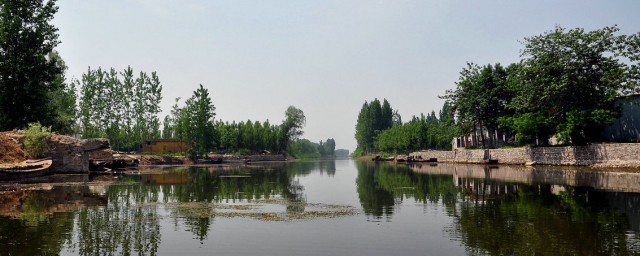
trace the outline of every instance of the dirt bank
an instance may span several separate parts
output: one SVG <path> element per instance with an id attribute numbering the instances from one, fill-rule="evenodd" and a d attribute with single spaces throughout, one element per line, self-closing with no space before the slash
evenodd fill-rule
<path id="1" fill-rule="evenodd" d="M 23 150 L 22 146 L 22 142 L 24 135 L 19 131 L 10 131 L 8 132 L 0 132 L 0 164 L 5 163 L 16 163 L 24 161 L 28 158 L 28 154 Z"/>

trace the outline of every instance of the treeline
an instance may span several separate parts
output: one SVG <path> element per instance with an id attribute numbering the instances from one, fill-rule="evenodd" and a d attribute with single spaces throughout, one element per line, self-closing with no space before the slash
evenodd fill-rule
<path id="1" fill-rule="evenodd" d="M 469 62 L 461 72 L 455 90 L 448 90 L 442 98 L 447 100 L 438 116 L 433 112 L 427 116 L 415 117 L 408 123 L 394 122 L 392 126 L 381 125 L 389 120 L 389 114 L 382 115 L 382 109 L 377 101 L 364 104 L 356 124 L 357 155 L 375 152 L 402 152 L 425 149 L 449 149 L 453 137 L 474 133 L 480 135 L 478 139 L 483 147 L 498 147 L 497 139 L 508 138 L 502 144 L 522 144 L 547 143 L 553 135 L 562 143 L 581 144 L 600 140 L 603 128 L 614 121 L 620 114 L 620 108 L 615 103 L 620 97 L 640 93 L 640 33 L 629 35 L 615 35 L 620 30 L 615 26 L 589 31 L 579 28 L 567 30 L 558 26 L 553 30 L 523 40 L 524 48 L 519 62 L 504 66 L 499 63 L 480 66 Z"/>
<path id="2" fill-rule="evenodd" d="M 181 106 L 178 98 L 169 115 L 164 118 L 162 126 L 158 116 L 161 111 L 162 86 L 157 73 L 134 72 L 131 66 L 122 71 L 112 69 L 88 69 L 81 79 L 67 82 L 65 77 L 66 65 L 54 49 L 59 43 L 56 27 L 50 23 L 58 9 L 54 0 L 48 1 L 0 1 L 0 88 L 0 130 L 25 128 L 32 123 L 39 123 L 55 132 L 66 134 L 80 134 L 84 138 L 107 137 L 113 149 L 123 151 L 137 151 L 145 141 L 163 138 L 184 140 L 188 142 L 192 156 L 200 156 L 211 151 L 244 152 L 257 152 L 265 150 L 276 152 L 290 151 L 294 148 L 307 151 L 306 141 L 298 141 L 305 123 L 305 116 L 301 110 L 291 106 L 285 111 L 285 120 L 279 125 L 262 122 L 231 123 L 215 120 L 215 108 L 208 90 L 201 84 Z M 335 148 L 335 141 L 329 140 L 322 145 L 313 147 L 315 152 L 322 157 Z M 333 144 L 332 148 L 325 144 Z"/>
<path id="3" fill-rule="evenodd" d="M 335 152 L 335 148 L 336 144 L 334 139 L 330 138 L 325 141 L 326 142 L 321 141 L 317 143 L 312 142 L 306 139 L 302 139 L 292 142 L 290 146 L 289 153 L 296 158 L 301 159 L 330 159 L 334 158 Z"/>
<path id="4" fill-rule="evenodd" d="M 396 110 L 392 109 L 388 101 L 384 99 L 382 105 L 378 99 L 374 99 L 371 103 L 365 102 L 361 108 L 356 126 L 356 134 L 357 148 L 353 155 L 358 156 L 373 153 L 383 152 L 390 153 L 404 153 L 417 150 L 426 149 L 439 149 L 444 150 L 451 149 L 451 138 L 458 134 L 453 116 L 454 112 L 450 104 L 445 104 L 437 116 L 433 110 L 427 117 L 423 114 L 419 117 L 413 116 L 410 121 L 403 123 L 401 117 Z"/>
<path id="5" fill-rule="evenodd" d="M 493 135 L 497 132 L 508 135 L 515 135 L 519 144 L 528 144 L 537 141 L 544 143 L 555 134 L 560 142 L 578 144 L 599 140 L 601 132 L 605 125 L 612 123 L 620 115 L 620 109 L 615 105 L 616 99 L 622 96 L 640 92 L 640 69 L 638 63 L 640 59 L 640 34 L 626 35 L 615 35 L 620 30 L 615 26 L 589 31 L 579 28 L 567 30 L 559 26 L 552 30 L 536 36 L 525 38 L 520 62 L 511 64 L 505 68 L 500 64 L 480 66 L 470 63 L 462 70 L 455 90 L 448 90 L 444 97 L 454 108 L 458 122 L 464 135 L 479 129 L 483 146 L 492 146 L 493 136 L 485 138 L 485 134 Z"/>
<path id="6" fill-rule="evenodd" d="M 362 152 L 371 152 L 375 150 L 374 141 L 376 135 L 385 130 L 391 128 L 395 124 L 401 123 L 400 117 L 391 107 L 388 101 L 384 99 L 382 105 L 377 98 L 370 103 L 365 101 L 360 111 L 356 125 L 355 138 L 357 142 L 357 148 L 355 154 L 358 155 Z"/>
<path id="7" fill-rule="evenodd" d="M 83 76 L 82 81 L 78 83 L 81 89 L 79 120 L 80 124 L 79 131 L 83 138 L 105 137 L 110 139 L 112 148 L 118 150 L 137 151 L 145 141 L 160 139 L 179 139 L 187 142 L 192 156 L 204 156 L 207 152 L 256 153 L 265 150 L 277 153 L 285 152 L 303 133 L 302 129 L 306 120 L 303 111 L 292 106 L 285 111 L 285 120 L 279 125 L 273 125 L 266 121 L 262 123 L 249 121 L 237 123 L 215 121 L 216 111 L 208 89 L 201 84 L 182 105 L 179 97 L 173 106 L 170 114 L 165 117 L 161 128 L 158 116 L 162 86 L 155 72 L 149 76 L 142 72 L 135 78 L 130 67 L 122 72 L 117 72 L 113 69 L 107 72 L 101 69 L 93 70 L 89 69 Z"/>
<path id="8" fill-rule="evenodd" d="M 93 138 L 102 137 L 109 138 L 112 148 L 119 150 L 130 151 L 138 150 L 140 146 L 146 140 L 156 139 L 160 137 L 160 126 L 159 117 L 162 86 L 155 71 L 149 75 L 144 72 L 138 72 L 137 77 L 129 66 L 124 70 L 119 72 L 112 68 L 108 71 L 100 68 L 96 69 L 89 68 L 87 72 L 82 75 L 81 81 L 77 81 L 81 91 L 78 115 L 79 128 L 83 138 Z"/>
<path id="9" fill-rule="evenodd" d="M 333 157 L 335 149 L 335 140 L 329 138 L 324 142 L 315 143 L 305 139 L 297 139 L 298 135 L 293 138 L 291 132 L 287 133 L 287 129 L 284 124 L 290 119 L 297 118 L 289 112 L 284 123 L 279 125 L 272 125 L 268 120 L 261 123 L 257 121 L 248 120 L 245 122 L 233 123 L 218 121 L 215 125 L 215 129 L 218 141 L 218 149 L 225 152 L 240 153 L 251 153 L 260 152 L 266 150 L 272 153 L 285 152 L 297 158 L 302 158 L 306 159 L 315 158 L 329 158 Z"/>
<path id="10" fill-rule="evenodd" d="M 451 139 L 458 134 L 457 126 L 454 121 L 452 108 L 449 104 L 445 104 L 438 115 L 433 110 L 427 117 L 423 114 L 419 117 L 413 116 L 409 122 L 400 125 L 396 125 L 378 134 L 374 141 L 375 149 L 384 152 L 403 153 L 425 149 L 451 150 Z"/>

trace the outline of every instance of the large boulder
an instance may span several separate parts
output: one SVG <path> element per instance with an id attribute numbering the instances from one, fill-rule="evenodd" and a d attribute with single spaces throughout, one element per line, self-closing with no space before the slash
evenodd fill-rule
<path id="1" fill-rule="evenodd" d="M 111 160 L 113 159 L 108 139 L 78 139 L 68 136 L 55 134 L 50 137 L 51 153 L 51 157 L 53 161 L 51 169 L 51 173 L 88 173 L 90 169 L 89 161 L 94 159 Z"/>

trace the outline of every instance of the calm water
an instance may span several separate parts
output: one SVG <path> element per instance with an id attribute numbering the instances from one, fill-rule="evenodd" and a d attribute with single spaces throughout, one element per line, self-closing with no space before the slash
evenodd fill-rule
<path id="1" fill-rule="evenodd" d="M 58 176 L 67 183 L 58 183 L 54 180 L 21 185 L 19 190 L 0 191 L 0 255 L 321 255 L 640 255 L 640 175 L 633 173 L 612 173 L 575 169 L 508 167 L 490 168 L 478 165 L 400 165 L 343 160 L 339 161 L 304 162 L 258 165 L 246 167 L 203 167 L 152 169 L 119 176 Z M 0 183 L 0 189 L 9 189 Z"/>

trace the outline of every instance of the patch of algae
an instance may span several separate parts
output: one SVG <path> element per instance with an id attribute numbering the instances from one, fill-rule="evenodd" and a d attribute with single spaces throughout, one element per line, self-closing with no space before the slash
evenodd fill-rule
<path id="1" fill-rule="evenodd" d="M 147 203 L 146 206 L 152 205 L 165 207 L 173 210 L 174 214 L 186 218 L 203 218 L 212 217 L 235 218 L 250 218 L 263 221 L 282 221 L 305 220 L 324 218 L 337 218 L 357 215 L 358 213 L 353 206 L 315 203 L 311 203 L 273 199 L 267 199 L 263 200 L 255 200 L 240 204 L 229 204 L 211 203 L 195 202 Z"/>

